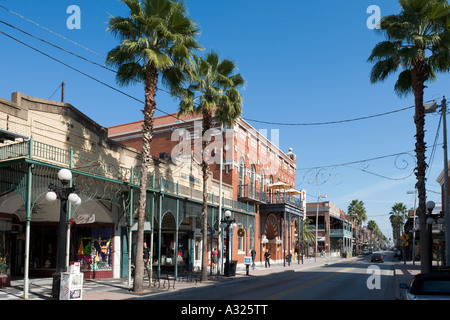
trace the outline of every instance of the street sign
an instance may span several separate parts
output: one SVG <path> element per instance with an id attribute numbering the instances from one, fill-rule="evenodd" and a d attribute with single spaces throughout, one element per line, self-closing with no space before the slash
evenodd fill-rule
<path id="1" fill-rule="evenodd" d="M 403 239 L 405 243 L 407 241 L 409 240 L 409 236 L 408 235 L 404 233 L 401 237 L 402 241 Z"/>
<path id="2" fill-rule="evenodd" d="M 406 241 L 404 241 L 400 244 L 403 246 L 407 246 L 410 244 Z"/>

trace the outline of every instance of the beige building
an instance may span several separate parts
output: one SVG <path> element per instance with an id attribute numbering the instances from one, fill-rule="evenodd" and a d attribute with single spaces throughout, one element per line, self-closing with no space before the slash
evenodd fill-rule
<path id="1" fill-rule="evenodd" d="M 24 276 L 26 284 L 30 276 L 49 276 L 55 272 L 58 243 L 59 203 L 48 202 L 45 197 L 51 183 L 61 186 L 56 175 L 61 168 L 71 169 L 73 177 L 72 182 L 79 190 L 81 204 L 68 206 L 68 239 L 66 263 L 79 261 L 86 278 L 124 277 L 130 274 L 130 262 L 134 258 L 133 233 L 135 227 L 135 211 L 138 201 L 140 168 L 139 151 L 109 139 L 107 130 L 69 104 L 32 97 L 14 92 L 11 101 L 0 98 L 0 256 L 7 267 L 0 269 L 0 286 L 7 283 L 10 276 Z M 152 250 L 155 274 L 159 274 L 164 268 L 180 269 L 192 269 L 199 265 L 202 244 L 200 229 L 202 182 L 199 165 L 195 161 L 181 165 L 176 165 L 165 159 L 154 157 L 147 185 L 147 210 L 146 239 Z M 243 206 L 232 200 L 232 187 L 224 183 L 222 190 L 224 197 L 224 208 L 232 211 L 235 216 L 254 214 L 254 206 Z M 209 192 L 212 231 L 219 233 L 213 227 L 218 225 L 218 182 L 213 178 Z"/>

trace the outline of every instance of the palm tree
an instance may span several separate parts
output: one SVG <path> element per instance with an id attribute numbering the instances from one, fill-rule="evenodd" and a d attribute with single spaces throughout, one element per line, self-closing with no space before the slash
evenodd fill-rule
<path id="1" fill-rule="evenodd" d="M 393 235 L 395 243 L 396 245 L 400 239 L 402 227 L 404 223 L 405 219 L 405 215 L 407 212 L 407 206 L 402 203 L 395 203 L 392 207 L 390 214 L 390 219 L 393 230 Z"/>
<path id="2" fill-rule="evenodd" d="M 142 129 L 143 139 L 141 158 L 141 173 L 138 215 L 138 222 L 136 260 L 136 269 L 133 289 L 136 293 L 143 289 L 143 260 L 139 258 L 143 256 L 143 243 L 146 197 L 147 175 L 151 158 L 150 148 L 153 132 L 153 120 L 156 107 L 155 97 L 157 89 L 159 75 L 160 71 L 164 79 L 174 79 L 173 74 L 180 74 L 181 63 L 190 57 L 195 49 L 199 48 L 196 38 L 198 31 L 196 24 L 188 17 L 185 6 L 180 2 L 173 0 L 122 0 L 128 7 L 130 11 L 130 17 L 111 17 L 107 24 L 108 30 L 121 40 L 120 44 L 109 52 L 106 59 L 106 63 L 111 66 L 117 67 L 116 81 L 123 86 L 138 82 L 143 83 L 145 91 L 144 118 Z"/>
<path id="3" fill-rule="evenodd" d="M 208 193 L 209 163 L 207 158 L 211 152 L 207 149 L 210 143 L 207 139 L 203 139 L 207 131 L 212 128 L 213 112 L 216 116 L 218 121 L 221 125 L 233 125 L 241 113 L 242 107 L 242 98 L 238 90 L 244 83 L 242 76 L 235 73 L 236 66 L 233 61 L 226 59 L 220 60 L 219 55 L 215 52 L 209 52 L 205 58 L 196 57 L 189 72 L 188 82 L 185 87 L 174 92 L 182 98 L 179 108 L 179 114 L 197 113 L 202 114 L 202 147 L 201 162 L 203 181 L 203 194 L 202 217 L 203 236 L 201 277 L 201 281 L 207 281 L 207 209 Z"/>
<path id="4" fill-rule="evenodd" d="M 302 246 L 306 247 L 307 243 L 311 244 L 315 244 L 316 239 L 315 232 L 315 224 L 313 224 L 311 219 L 310 218 L 306 218 L 304 222 L 303 231 L 303 241 Z"/>
<path id="5" fill-rule="evenodd" d="M 347 213 L 353 221 L 356 221 L 356 225 L 360 227 L 356 228 L 357 233 L 359 231 L 362 224 L 367 219 L 366 212 L 363 201 L 358 200 L 356 199 L 357 200 L 352 200 L 352 201 L 348 207 Z M 356 244 L 357 246 L 356 250 L 359 252 L 359 243 L 357 240 Z M 356 239 L 360 240 L 359 239 L 359 235 L 356 235 Z"/>
<path id="6" fill-rule="evenodd" d="M 436 74 L 450 71 L 450 57 L 449 6 L 447 0 L 399 0 L 401 7 L 400 14 L 383 17 L 380 23 L 380 31 L 386 35 L 387 40 L 379 43 L 373 49 L 368 61 L 375 63 L 371 72 L 370 79 L 372 83 L 383 81 L 391 74 L 400 71 L 394 90 L 400 96 L 405 96 L 413 92 L 415 103 L 416 147 L 417 168 L 415 173 L 417 180 L 416 185 L 419 201 L 418 209 L 420 221 L 421 257 L 421 272 L 429 272 L 431 267 L 427 263 L 430 259 L 430 253 L 426 241 L 426 204 L 425 173 L 427 165 L 425 159 L 426 146 L 424 140 L 424 130 L 425 116 L 423 102 L 424 91 L 426 82 L 436 80 Z"/>

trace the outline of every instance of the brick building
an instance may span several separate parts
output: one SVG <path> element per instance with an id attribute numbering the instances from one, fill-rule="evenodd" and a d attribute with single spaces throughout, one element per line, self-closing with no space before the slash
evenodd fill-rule
<path id="1" fill-rule="evenodd" d="M 256 261 L 263 261 L 264 250 L 269 249 L 273 260 L 284 261 L 283 257 L 289 252 L 294 253 L 294 249 L 298 244 L 302 221 L 305 210 L 305 190 L 296 196 L 285 191 L 295 188 L 296 157 L 291 148 L 286 154 L 278 148 L 278 130 L 272 130 L 268 139 L 267 131 L 257 130 L 240 117 L 233 127 L 222 131 L 218 122 L 214 122 L 214 128 L 208 132 L 206 138 L 210 143 L 208 150 L 204 153 L 210 162 L 210 169 L 213 180 L 220 181 L 220 151 L 223 145 L 223 163 L 222 178 L 223 184 L 233 187 L 233 200 L 256 206 L 256 214 L 238 217 L 238 227 L 234 230 L 232 240 L 233 246 L 232 259 L 242 263 L 244 256 L 248 255 L 253 247 L 257 253 Z M 178 116 L 173 114 L 154 118 L 154 134 L 151 146 L 152 156 L 163 158 L 170 158 L 174 162 L 201 162 L 201 115 Z M 141 132 L 142 122 L 138 121 L 114 126 L 108 128 L 109 138 L 140 150 L 142 138 Z M 275 182 L 284 182 L 284 189 L 275 189 Z M 214 239 L 213 247 L 217 244 L 218 239 Z"/>

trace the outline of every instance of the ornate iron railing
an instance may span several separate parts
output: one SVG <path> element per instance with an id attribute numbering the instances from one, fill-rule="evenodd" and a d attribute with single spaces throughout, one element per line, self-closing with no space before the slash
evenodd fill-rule
<path id="1" fill-rule="evenodd" d="M 73 149 L 67 150 L 47 144 L 35 141 L 31 138 L 30 140 L 18 143 L 5 145 L 0 147 L 0 161 L 12 160 L 20 158 L 26 158 L 44 161 L 58 166 L 71 168 L 72 170 L 85 173 L 89 176 L 95 177 L 98 176 L 110 179 L 114 181 L 124 183 L 139 184 L 140 176 L 140 167 L 128 168 L 104 159 L 97 155 L 95 158 L 94 153 L 74 151 Z M 153 174 L 148 174 L 147 185 L 149 188 L 158 189 L 164 192 L 182 196 L 200 201 L 202 200 L 202 190 L 199 190 L 180 185 L 172 180 L 161 178 L 156 180 Z M 228 208 L 255 213 L 255 206 L 223 197 L 223 205 Z M 219 197 L 209 194 L 208 199 L 210 204 L 219 205 Z"/>

